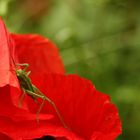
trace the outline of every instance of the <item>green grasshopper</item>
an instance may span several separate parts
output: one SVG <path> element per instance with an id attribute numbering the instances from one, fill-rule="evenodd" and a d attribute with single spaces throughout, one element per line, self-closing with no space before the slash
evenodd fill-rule
<path id="1" fill-rule="evenodd" d="M 21 69 L 16 69 L 16 75 L 18 79 L 20 86 L 23 91 L 23 94 L 21 96 L 19 102 L 21 106 L 21 104 L 25 94 L 29 95 L 35 102 L 37 98 L 41 98 L 43 100 L 36 114 L 37 122 L 39 122 L 39 118 L 38 120 L 39 114 L 41 110 L 44 105 L 45 101 L 48 101 L 52 106 L 56 112 L 61 122 L 64 126 L 65 127 L 67 128 L 67 126 L 64 121 L 57 108 L 54 102 L 43 94 L 34 84 L 33 86 L 31 79 L 28 77 L 31 71 L 26 72 L 28 71 L 27 70 L 29 66 L 29 64 L 26 63 L 22 64 L 16 64 L 14 65 L 24 67 L 23 69 L 19 68 Z"/>

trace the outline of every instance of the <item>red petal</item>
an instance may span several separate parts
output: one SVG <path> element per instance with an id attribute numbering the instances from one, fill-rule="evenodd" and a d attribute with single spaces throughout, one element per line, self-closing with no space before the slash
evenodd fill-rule
<path id="1" fill-rule="evenodd" d="M 16 87 L 17 86 L 18 88 L 18 84 L 17 79 L 15 75 L 14 67 L 12 61 L 13 54 L 13 50 L 12 41 L 7 30 L 6 29 L 4 24 L 1 18 L 0 19 L 0 75 L 1 73 L 0 82 L 0 87 L 5 86 L 7 84 L 8 84 L 12 85 Z"/>
<path id="2" fill-rule="evenodd" d="M 75 75 L 64 76 L 64 75 L 41 75 L 37 77 L 34 77 L 35 85 L 44 93 L 50 98 L 54 101 L 64 119 L 66 123 L 71 129 L 74 132 L 81 137 L 82 137 L 87 140 L 97 137 L 100 140 L 104 138 L 102 137 L 107 137 L 108 140 L 112 140 L 116 138 L 121 132 L 121 125 L 120 121 L 116 107 L 112 104 L 111 104 L 108 96 L 97 91 L 90 81 L 87 80 L 79 77 Z M 47 102 L 46 105 L 43 109 L 44 112 L 48 111 L 49 112 L 54 112 L 53 108 Z M 60 124 L 59 122 L 58 125 Z"/>
<path id="3" fill-rule="evenodd" d="M 18 57 L 19 63 L 27 63 L 31 66 L 29 68 L 32 72 L 31 71 L 31 76 L 35 74 L 42 73 L 59 73 L 63 74 L 64 72 L 64 67 L 61 59 L 59 55 L 58 51 L 56 47 L 52 42 L 47 39 L 46 39 L 41 36 L 33 34 L 24 35 L 12 34 L 11 36 L 15 41 L 16 53 Z"/>
<path id="4" fill-rule="evenodd" d="M 40 121 L 40 123 L 38 124 L 34 121 L 21 121 L 17 122 L 5 117 L 0 117 L 0 131 L 3 132 L 14 139 L 14 140 L 27 139 L 41 138 L 44 135 L 51 135 L 55 137 L 61 137 L 65 136 L 68 140 L 83 140 L 75 136 L 72 132 L 68 131 L 62 127 L 58 127 L 49 123 L 46 121 Z"/>
<path id="5" fill-rule="evenodd" d="M 1 133 L 0 134 L 0 140 L 12 140 L 10 137 L 5 134 Z"/>

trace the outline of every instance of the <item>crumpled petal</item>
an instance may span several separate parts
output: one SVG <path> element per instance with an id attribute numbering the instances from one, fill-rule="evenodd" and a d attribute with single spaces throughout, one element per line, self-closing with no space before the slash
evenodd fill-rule
<path id="1" fill-rule="evenodd" d="M 118 111 L 115 106 L 111 103 L 110 102 L 109 96 L 101 93 L 102 92 L 97 91 L 91 82 L 78 76 L 74 75 L 67 75 L 69 76 L 53 74 L 51 75 L 41 75 L 34 77 L 35 85 L 48 97 L 55 103 L 61 114 L 65 122 L 71 130 L 73 132 L 78 136 L 81 137 L 86 140 L 114 140 L 121 132 L 121 123 L 118 115 Z M 56 117 L 57 121 L 57 125 L 62 125 L 55 112 L 54 111 L 53 107 L 46 102 L 45 106 L 43 107 L 42 112 L 44 112 L 53 113 Z M 34 110 L 30 101 L 29 106 L 30 110 Z M 54 123 L 56 124 L 56 120 Z"/>
<path id="2" fill-rule="evenodd" d="M 18 60 L 16 61 L 19 63 L 28 63 L 29 65 L 29 70 L 31 70 L 31 78 L 32 76 L 32 75 L 40 73 L 58 73 L 63 74 L 64 72 L 64 67 L 58 51 L 57 47 L 49 40 L 39 35 L 33 34 L 19 35 L 21 34 L 11 34 L 11 37 L 14 39 L 15 43 L 15 52 Z"/>
<path id="3" fill-rule="evenodd" d="M 40 138 L 45 135 L 52 135 L 52 136 L 57 138 L 62 137 L 63 139 L 64 135 L 66 139 L 71 140 L 71 139 L 76 140 L 83 140 L 79 138 L 75 135 L 75 134 L 69 131 L 68 131 L 62 127 L 59 127 L 52 124 L 50 120 L 46 121 L 42 121 L 41 119 L 38 125 L 37 122 L 33 120 L 28 120 L 14 121 L 8 117 L 1 117 L 0 115 L 0 127 L 1 125 L 0 131 L 2 132 L 13 139 L 14 140 L 28 139 Z"/>
<path id="4" fill-rule="evenodd" d="M 49 122 L 51 121 L 40 121 L 40 123 L 38 124 L 34 121 L 21 121 L 17 122 L 5 117 L 0 117 L 0 127 L 1 125 L 0 131 L 6 134 L 12 138 L 14 140 L 20 140 L 25 139 L 27 140 L 36 138 L 40 138 L 44 135 L 53 135 L 55 137 L 61 137 L 65 136 L 68 140 L 83 140 L 79 138 L 75 135 L 75 134 L 69 131 L 68 131 L 62 127 L 59 127 L 54 125 Z M 8 126 L 10 127 L 7 127 Z"/>
<path id="5" fill-rule="evenodd" d="M 78 137 L 74 134 L 66 129 L 62 127 L 56 125 L 52 123 L 54 117 L 50 114 L 40 114 L 39 117 L 39 125 L 37 122 L 36 117 L 36 113 L 32 113 L 27 110 L 25 110 L 21 108 L 19 108 L 13 105 L 11 99 L 9 92 L 11 92 L 10 88 L 14 88 L 15 87 L 6 86 L 1 88 L 0 89 L 0 96 L 1 94 L 0 103 L 0 133 L 4 134 L 6 135 L 14 140 L 30 139 L 39 138 L 45 135 L 52 135 L 55 137 L 61 137 L 65 136 L 68 139 L 78 139 Z M 13 96 L 16 91 L 16 87 L 13 93 L 12 92 Z"/>
<path id="6" fill-rule="evenodd" d="M 30 139 L 39 138 L 45 135 L 51 135 L 55 137 L 62 138 L 64 137 L 70 140 L 72 139 L 81 140 L 75 134 L 62 127 L 56 125 L 52 123 L 53 121 L 54 116 L 47 113 L 44 114 L 40 113 L 39 118 L 39 124 L 37 123 L 36 116 L 36 112 L 34 113 L 29 112 L 29 111 L 22 108 L 16 107 L 13 103 L 11 96 L 15 96 L 19 91 L 17 88 L 6 85 L 8 86 L 1 87 L 0 90 L 0 133 L 5 134 L 0 137 L 4 138 L 3 137 L 11 138 L 14 140 Z"/>

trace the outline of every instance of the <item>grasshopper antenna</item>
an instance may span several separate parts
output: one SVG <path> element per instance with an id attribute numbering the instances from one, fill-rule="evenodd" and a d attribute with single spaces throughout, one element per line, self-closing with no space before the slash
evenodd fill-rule
<path id="1" fill-rule="evenodd" d="M 13 57 L 11 56 L 13 64 L 14 64 L 15 68 L 16 71 L 16 64 Z"/>

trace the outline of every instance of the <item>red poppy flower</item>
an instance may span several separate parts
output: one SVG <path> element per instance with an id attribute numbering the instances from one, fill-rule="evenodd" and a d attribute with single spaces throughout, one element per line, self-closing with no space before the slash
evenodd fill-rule
<path id="1" fill-rule="evenodd" d="M 23 36 L 13 35 L 16 46 L 16 55 L 18 55 L 17 60 L 19 57 L 19 63 L 23 63 L 22 57 L 25 55 L 25 60 L 29 62 L 23 62 L 25 63 L 29 63 L 33 72 L 32 77 L 33 83 L 48 97 L 55 103 L 59 111 L 62 116 L 64 121 L 69 129 L 65 128 L 62 124 L 55 112 L 52 106 L 47 102 L 45 104 L 39 116 L 39 125 L 36 121 L 36 106 L 38 107 L 32 99 L 28 96 L 25 97 L 22 108 L 19 108 L 18 103 L 19 97 L 21 93 L 16 75 L 14 66 L 10 56 L 16 57 L 12 55 L 13 45 L 11 38 L 5 28 L 1 19 L 0 21 L 0 55 L 2 59 L 0 63 L 0 69 L 1 73 L 0 82 L 0 139 L 11 140 L 9 139 L 18 140 L 26 140 L 42 138 L 46 139 L 50 139 L 54 138 L 60 140 L 114 140 L 121 132 L 121 125 L 117 110 L 115 106 L 111 104 L 108 96 L 97 91 L 91 82 L 78 76 L 74 75 L 70 75 L 66 76 L 61 74 L 47 74 L 47 70 L 52 66 L 43 65 L 35 63 L 37 58 L 40 63 L 47 64 L 49 58 L 45 54 L 43 62 L 41 62 L 42 56 L 40 56 L 40 53 L 36 53 L 36 48 L 33 50 L 33 46 L 38 46 L 43 38 L 38 36 L 36 36 L 32 41 L 31 35 L 27 36 Z M 26 48 L 20 50 L 20 46 L 25 47 L 26 42 L 22 44 L 22 36 L 24 41 L 27 40 L 27 44 L 31 44 L 36 43 L 32 46 L 32 53 L 38 56 L 33 58 L 28 54 L 26 57 Z M 35 42 L 36 37 L 39 43 Z M 20 43 L 19 44 L 16 42 L 16 38 Z M 53 66 L 52 59 L 50 61 Z M 39 68 L 39 72 L 35 70 Z M 59 66 L 55 67 L 53 68 L 58 68 Z M 38 39 L 40 37 L 40 42 Z M 40 68 L 37 66 L 40 65 Z M 51 73 L 51 70 L 48 72 Z M 17 39 L 18 37 L 21 39 Z M 62 68 L 62 64 L 60 67 Z"/>

